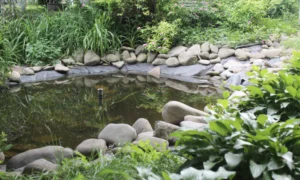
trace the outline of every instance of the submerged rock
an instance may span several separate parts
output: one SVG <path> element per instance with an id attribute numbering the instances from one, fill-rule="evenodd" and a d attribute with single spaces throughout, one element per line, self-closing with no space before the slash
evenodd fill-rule
<path id="1" fill-rule="evenodd" d="M 103 156 L 105 154 L 107 149 L 106 142 L 104 140 L 100 139 L 87 139 L 80 143 L 76 148 L 77 151 L 86 156 L 96 155 L 100 150 Z"/>
<path id="2" fill-rule="evenodd" d="M 23 171 L 22 174 L 29 174 L 38 173 L 42 172 L 53 171 L 57 170 L 58 167 L 59 166 L 51 162 L 44 159 L 39 159 L 37 160 L 36 160 L 25 166 Z"/>
<path id="3" fill-rule="evenodd" d="M 138 134 L 145 132 L 153 132 L 152 126 L 151 125 L 148 120 L 143 118 L 139 118 L 132 126 L 136 131 L 137 135 Z"/>
<path id="4" fill-rule="evenodd" d="M 112 124 L 108 124 L 100 133 L 99 132 L 98 139 L 102 139 L 106 141 L 109 144 L 113 144 L 122 146 L 123 145 L 136 139 L 137 135 L 136 130 L 132 127 L 126 124 L 116 124 L 110 123 Z"/>
<path id="5" fill-rule="evenodd" d="M 22 167 L 36 160 L 41 159 L 46 159 L 51 162 L 54 163 L 59 163 L 65 158 L 69 158 L 73 156 L 73 150 L 68 148 L 66 148 L 59 146 L 46 146 L 46 147 L 29 150 L 12 157 L 8 162 L 7 164 L 7 168 L 10 169 L 17 169 Z"/>
<path id="6" fill-rule="evenodd" d="M 209 114 L 191 107 L 180 102 L 176 101 L 169 101 L 164 107 L 162 111 L 162 116 L 165 121 L 174 124 L 178 124 L 182 121 L 183 121 L 185 116 L 188 115 L 201 116 L 205 116 Z"/>

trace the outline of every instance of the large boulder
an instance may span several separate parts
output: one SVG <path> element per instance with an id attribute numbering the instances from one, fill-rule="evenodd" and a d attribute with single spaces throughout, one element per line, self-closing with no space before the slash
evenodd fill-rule
<path id="1" fill-rule="evenodd" d="M 17 169 L 22 167 L 36 160 L 41 159 L 46 159 L 51 162 L 54 163 L 59 163 L 65 158 L 69 158 L 73 157 L 73 150 L 69 148 L 65 148 L 60 146 L 46 146 L 46 147 L 29 150 L 12 157 L 8 162 L 7 164 L 7 168 L 10 169 Z"/>
<path id="2" fill-rule="evenodd" d="M 142 138 L 134 142 L 134 144 L 139 144 L 140 142 L 149 143 L 149 145 L 150 145 L 158 151 L 163 151 L 168 149 L 169 143 L 167 140 L 155 137 L 144 137 L 146 138 Z"/>
<path id="3" fill-rule="evenodd" d="M 21 81 L 21 77 L 20 73 L 17 72 L 17 71 L 13 71 L 9 73 L 8 76 L 9 80 L 13 82 L 20 82 Z"/>
<path id="4" fill-rule="evenodd" d="M 129 142 L 130 142 L 134 141 L 137 137 L 137 135 L 136 130 L 132 127 L 126 124 L 116 124 L 110 123 L 112 124 L 108 124 L 100 133 L 99 132 L 98 139 L 102 139 L 104 140 L 109 144 L 113 144 L 122 146 L 123 145 Z"/>
<path id="5" fill-rule="evenodd" d="M 181 46 L 177 46 L 173 48 L 168 52 L 168 54 L 170 57 L 174 57 L 177 56 L 183 52 L 185 52 L 187 49 L 187 47 Z"/>
<path id="6" fill-rule="evenodd" d="M 137 135 L 138 134 L 145 132 L 153 132 L 152 126 L 151 125 L 148 120 L 143 118 L 139 118 L 132 126 L 136 131 Z"/>
<path id="7" fill-rule="evenodd" d="M 207 124 L 208 123 L 204 120 L 203 116 L 196 116 L 188 115 L 184 117 L 184 121 L 190 121 L 194 122 Z"/>
<path id="8" fill-rule="evenodd" d="M 157 121 L 155 126 L 154 137 L 156 137 L 167 140 L 173 142 L 175 141 L 175 138 L 170 136 L 171 134 L 172 133 L 178 130 L 179 128 L 179 126 L 174 125 L 167 122 L 161 121 Z"/>
<path id="9" fill-rule="evenodd" d="M 25 166 L 23 171 L 22 174 L 29 174 L 45 172 L 58 170 L 57 169 L 58 167 L 59 166 L 51 162 L 44 159 L 39 159 L 37 160 L 36 160 L 30 163 Z"/>
<path id="10" fill-rule="evenodd" d="M 147 54 L 147 63 L 152 63 L 155 59 L 157 57 L 158 53 L 150 52 Z"/>
<path id="11" fill-rule="evenodd" d="M 172 58 L 168 58 L 166 61 L 166 65 L 170 67 L 176 67 L 180 65 L 180 64 L 179 60 L 175 57 L 170 57 Z"/>
<path id="12" fill-rule="evenodd" d="M 185 52 L 180 53 L 180 56 L 179 54 L 178 59 L 181 65 L 191 65 L 196 64 L 198 59 L 197 60 L 197 56 L 196 56 L 192 53 L 187 51 Z"/>
<path id="13" fill-rule="evenodd" d="M 0 165 L 3 161 L 4 163 L 5 157 L 5 156 L 3 152 L 0 152 Z"/>
<path id="14" fill-rule="evenodd" d="M 77 151 L 86 156 L 96 155 L 97 153 L 101 151 L 102 154 L 104 155 L 107 149 L 106 142 L 104 140 L 100 139 L 87 139 L 80 143 L 76 148 Z"/>
<path id="15" fill-rule="evenodd" d="M 204 112 L 191 107 L 180 102 L 176 101 L 169 101 L 164 107 L 162 111 L 162 116 L 165 121 L 174 124 L 178 124 L 182 121 L 183 121 L 185 116 L 187 115 L 202 116 L 207 116 L 208 114 Z"/>
<path id="16" fill-rule="evenodd" d="M 85 53 L 84 58 L 84 65 L 88 66 L 92 66 L 96 65 L 100 63 L 100 58 L 101 60 L 100 56 L 99 56 L 94 52 L 90 50 L 89 50 Z"/>
<path id="17" fill-rule="evenodd" d="M 196 45 L 191 46 L 187 51 L 196 56 L 200 54 L 201 52 L 201 46 L 198 44 L 194 44 Z"/>
<path id="18" fill-rule="evenodd" d="M 235 50 L 233 49 L 225 48 L 221 48 L 218 53 L 218 56 L 222 59 L 228 58 L 229 57 L 235 54 Z"/>
<path id="19" fill-rule="evenodd" d="M 237 49 L 235 52 L 235 54 L 236 58 L 242 61 L 244 61 L 248 59 L 247 52 L 241 49 Z"/>

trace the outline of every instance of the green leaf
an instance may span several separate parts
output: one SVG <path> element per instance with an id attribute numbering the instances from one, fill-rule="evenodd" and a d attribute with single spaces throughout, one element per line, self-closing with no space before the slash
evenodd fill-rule
<path id="1" fill-rule="evenodd" d="M 268 70 L 266 69 L 264 69 L 260 71 L 260 76 L 263 77 L 268 73 Z"/>
<path id="2" fill-rule="evenodd" d="M 168 173 L 164 172 L 162 172 L 162 176 L 164 180 L 172 180 Z"/>
<path id="3" fill-rule="evenodd" d="M 275 90 L 269 85 L 263 85 L 263 88 L 271 94 L 275 94 Z"/>
<path id="4" fill-rule="evenodd" d="M 283 174 L 277 174 L 273 172 L 272 171 L 272 176 L 273 180 L 292 180 L 292 176 L 291 175 Z"/>
<path id="5" fill-rule="evenodd" d="M 262 98 L 263 98 L 263 93 L 260 89 L 260 88 L 253 86 L 249 86 L 246 88 L 250 91 L 250 95 L 253 96 L 258 96 Z"/>
<path id="6" fill-rule="evenodd" d="M 220 121 L 210 121 L 209 124 L 210 129 L 213 131 L 214 131 L 219 134 L 223 136 L 225 136 L 230 132 L 228 128 Z"/>
<path id="7" fill-rule="evenodd" d="M 230 166 L 228 167 L 235 168 L 243 159 L 243 154 L 234 154 L 230 152 L 226 153 L 224 157 L 225 157 L 226 163 Z"/>
<path id="8" fill-rule="evenodd" d="M 257 119 L 258 123 L 262 125 L 263 126 L 264 126 L 266 121 L 268 120 L 268 116 L 263 114 L 262 114 L 260 115 L 259 115 Z"/>
<path id="9" fill-rule="evenodd" d="M 292 152 L 288 152 L 286 153 L 281 156 L 284 160 L 284 162 L 289 168 L 291 171 L 294 167 L 293 154 Z"/>
<path id="10" fill-rule="evenodd" d="M 285 89 L 288 91 L 291 96 L 295 98 L 297 94 L 297 90 L 293 87 L 291 86 L 289 86 Z"/>
<path id="11" fill-rule="evenodd" d="M 253 177 L 253 178 L 257 178 L 263 173 L 267 166 L 267 164 L 256 164 L 252 159 L 250 162 L 250 170 Z"/>
<path id="12" fill-rule="evenodd" d="M 219 99 L 217 100 L 218 104 L 222 105 L 225 109 L 227 109 L 229 104 L 229 101 L 224 99 Z"/>
<path id="13" fill-rule="evenodd" d="M 285 166 L 283 162 L 280 162 L 276 161 L 273 157 L 270 162 L 269 160 L 268 166 L 267 164 L 268 170 L 269 171 L 271 171 L 280 169 L 284 167 Z"/>
<path id="14" fill-rule="evenodd" d="M 234 146 L 235 149 L 243 149 L 244 147 L 243 146 L 247 145 L 248 146 L 252 146 L 252 144 L 243 140 L 239 139 L 238 138 Z"/>
<path id="15" fill-rule="evenodd" d="M 229 91 L 225 91 L 224 93 L 223 91 L 223 98 L 225 99 L 229 98 L 230 94 L 230 92 Z"/>

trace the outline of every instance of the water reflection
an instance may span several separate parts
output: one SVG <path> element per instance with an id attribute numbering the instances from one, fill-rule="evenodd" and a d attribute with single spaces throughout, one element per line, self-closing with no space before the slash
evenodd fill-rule
<path id="1" fill-rule="evenodd" d="M 173 80 L 163 79 L 157 79 L 149 76 L 119 75 L 114 75 L 110 76 L 94 76 L 80 77 L 69 79 L 62 79 L 49 82 L 27 84 L 20 86 L 15 86 L 8 90 L 1 90 L 0 97 L 0 130 L 6 132 L 10 141 L 14 146 L 7 156 L 30 149 L 47 145 L 60 145 L 73 148 L 84 139 L 95 137 L 106 124 L 111 123 L 122 123 L 133 124 L 136 119 L 143 117 L 149 120 L 153 125 L 155 121 L 161 120 L 161 111 L 164 104 L 171 100 L 177 100 L 197 108 L 202 109 L 206 104 L 212 100 L 211 95 L 215 98 L 218 94 L 218 89 L 207 85 L 188 84 Z M 98 89 L 103 89 L 102 99 L 99 98 Z"/>

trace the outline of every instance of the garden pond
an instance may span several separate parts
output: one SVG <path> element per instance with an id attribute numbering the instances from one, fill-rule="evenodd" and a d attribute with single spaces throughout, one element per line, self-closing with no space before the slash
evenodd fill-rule
<path id="1" fill-rule="evenodd" d="M 95 138 L 101 130 L 109 123 L 124 123 L 132 125 L 139 118 L 147 118 L 153 126 L 155 121 L 162 120 L 161 113 L 164 104 L 172 100 L 180 101 L 188 105 L 199 109 L 203 109 L 205 105 L 213 101 L 218 95 L 217 90 L 209 86 L 202 86 L 195 84 L 189 84 L 174 80 L 158 79 L 148 76 L 114 74 L 109 76 L 95 76 L 77 77 L 37 83 L 28 84 L 12 87 L 8 90 L 0 90 L 0 129 L 8 135 L 9 142 L 14 146 L 5 154 L 9 158 L 18 153 L 31 149 L 49 145 L 59 145 L 74 149 L 82 141 L 89 138 Z M 102 99 L 99 95 L 98 90 L 103 89 Z"/>

